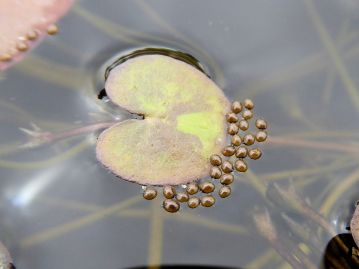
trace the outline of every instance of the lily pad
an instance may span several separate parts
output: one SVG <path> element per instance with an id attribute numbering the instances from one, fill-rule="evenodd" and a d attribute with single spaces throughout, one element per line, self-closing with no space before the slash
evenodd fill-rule
<path id="1" fill-rule="evenodd" d="M 101 162 L 115 174 L 127 180 L 134 181 L 140 184 L 161 185 L 173 185 L 187 183 L 208 174 L 209 168 L 209 158 L 211 154 L 220 152 L 225 143 L 226 131 L 225 113 L 229 111 L 230 104 L 220 88 L 202 72 L 188 64 L 164 55 L 144 55 L 130 59 L 114 68 L 110 72 L 105 85 L 106 91 L 111 101 L 131 112 L 145 116 L 143 120 L 127 120 L 107 129 L 100 135 L 97 145 L 97 158 Z"/>

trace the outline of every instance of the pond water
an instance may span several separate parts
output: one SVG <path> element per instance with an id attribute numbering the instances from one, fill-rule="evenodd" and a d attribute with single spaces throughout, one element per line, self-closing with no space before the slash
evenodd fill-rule
<path id="1" fill-rule="evenodd" d="M 86 0 L 78 2 L 59 23 L 60 31 L 57 36 L 48 38 L 22 61 L 0 75 L 0 129 L 0 240 L 10 251 L 17 269 L 108 268 L 156 267 L 160 265 L 205 265 L 238 268 L 291 268 L 299 264 L 305 268 L 320 268 L 328 260 L 340 259 L 354 246 L 350 237 L 340 241 L 345 247 L 326 248 L 336 234 L 346 234 L 355 203 L 359 198 L 359 172 L 358 168 L 359 140 L 359 16 L 359 3 L 350 0 L 310 1 L 271 1 L 199 0 L 190 2 L 157 0 L 145 1 Z M 235 180 L 232 196 L 210 208 L 186 209 L 173 215 L 163 211 L 159 199 L 149 202 L 142 199 L 140 186 L 117 178 L 96 161 L 95 146 L 98 131 L 31 148 L 21 147 L 30 139 L 18 128 L 35 129 L 56 133 L 93 124 L 125 119 L 133 116 L 97 95 L 103 89 L 105 68 L 125 52 L 144 47 L 166 47 L 188 53 L 199 60 L 204 69 L 223 90 L 230 100 L 250 98 L 255 102 L 255 113 L 269 122 L 270 139 L 264 147 L 261 160 L 251 163 L 249 171 Z M 347 263 L 355 264 L 355 257 Z"/>

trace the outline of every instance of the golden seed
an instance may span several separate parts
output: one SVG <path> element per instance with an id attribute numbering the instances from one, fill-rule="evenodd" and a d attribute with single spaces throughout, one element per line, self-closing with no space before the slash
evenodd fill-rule
<path id="1" fill-rule="evenodd" d="M 157 195 L 157 190 L 153 188 L 146 188 L 143 193 L 143 198 L 147 200 L 151 200 L 155 198 Z"/>
<path id="2" fill-rule="evenodd" d="M 251 149 L 248 154 L 248 155 L 251 159 L 255 160 L 259 159 L 262 155 L 262 153 L 260 149 L 256 148 L 257 149 Z"/>
<path id="3" fill-rule="evenodd" d="M 200 203 L 200 202 L 199 198 L 195 197 L 191 197 L 191 199 L 190 197 L 187 203 L 189 208 L 193 208 L 191 209 L 198 207 Z"/>
<path id="4" fill-rule="evenodd" d="M 223 172 L 229 174 L 227 173 L 231 173 L 233 170 L 233 166 L 231 162 L 229 161 L 224 161 L 221 166 Z"/>
<path id="5" fill-rule="evenodd" d="M 242 110 L 242 106 L 240 102 L 238 101 L 234 101 L 232 104 L 231 108 L 234 113 L 240 113 Z"/>
<path id="6" fill-rule="evenodd" d="M 253 145 L 255 141 L 255 137 L 251 134 L 248 134 L 244 136 L 243 139 L 243 143 L 246 145 Z"/>
<path id="7" fill-rule="evenodd" d="M 176 201 L 169 199 L 167 199 L 163 201 L 163 208 L 168 212 L 173 213 L 177 212 L 180 208 L 180 204 Z"/>
<path id="8" fill-rule="evenodd" d="M 238 118 L 236 114 L 232 112 L 233 113 L 228 113 L 226 116 L 227 122 L 232 123 L 234 123 L 238 121 Z"/>
<path id="9" fill-rule="evenodd" d="M 47 29 L 47 33 L 50 35 L 54 35 L 54 34 L 58 33 L 59 29 L 58 26 L 54 25 L 50 25 Z"/>
<path id="10" fill-rule="evenodd" d="M 214 197 L 210 195 L 206 195 L 206 196 L 201 197 L 201 201 L 200 201 L 202 206 L 206 207 L 210 207 L 213 206 L 215 202 L 215 198 Z"/>
<path id="11" fill-rule="evenodd" d="M 215 154 L 213 154 L 210 158 L 210 163 L 215 166 L 218 166 L 222 164 L 222 159 L 219 155 Z"/>
<path id="12" fill-rule="evenodd" d="M 223 174 L 220 179 L 220 183 L 224 185 L 228 185 L 233 183 L 234 179 L 233 175 L 231 174 Z"/>
<path id="13" fill-rule="evenodd" d="M 249 128 L 249 124 L 248 121 L 244 120 L 241 120 L 238 124 L 239 129 L 243 130 L 241 131 L 245 131 Z"/>
<path id="14" fill-rule="evenodd" d="M 223 198 L 224 198 L 228 197 L 231 193 L 231 188 L 228 186 L 224 186 L 220 188 L 219 192 L 218 192 L 220 197 Z"/>
<path id="15" fill-rule="evenodd" d="M 248 120 L 252 118 L 253 116 L 253 112 L 249 110 L 245 110 L 244 112 L 243 110 L 242 117 L 246 120 Z"/>
<path id="16" fill-rule="evenodd" d="M 249 109 L 250 110 L 254 108 L 254 104 L 252 100 L 248 99 L 245 99 L 243 103 L 245 108 Z"/>
<path id="17" fill-rule="evenodd" d="M 235 155 L 237 158 L 245 158 L 247 155 L 247 149 L 244 147 L 241 147 L 237 148 Z"/>
<path id="18" fill-rule="evenodd" d="M 215 187 L 215 185 L 213 183 L 209 182 L 205 182 L 201 184 L 200 183 L 200 188 L 203 193 L 210 193 L 214 191 Z"/>
<path id="19" fill-rule="evenodd" d="M 197 193 L 199 189 L 198 185 L 196 184 L 198 183 L 190 183 L 187 185 L 187 189 L 186 190 L 188 194 L 192 195 Z"/>
<path id="20" fill-rule="evenodd" d="M 27 51 L 29 47 L 28 46 L 25 42 L 19 42 L 16 47 L 18 51 L 23 51 L 21 52 Z"/>
<path id="21" fill-rule="evenodd" d="M 172 186 L 164 186 L 163 189 L 163 193 L 164 197 L 168 199 L 172 199 L 175 195 L 176 192 L 174 187 Z"/>
<path id="22" fill-rule="evenodd" d="M 223 155 L 228 157 L 233 156 L 236 150 L 233 146 L 226 146 L 222 151 L 222 153 Z"/>
<path id="23" fill-rule="evenodd" d="M 257 119 L 255 124 L 258 129 L 265 129 L 267 128 L 267 124 L 265 120 L 261 119 Z"/>
<path id="24" fill-rule="evenodd" d="M 227 129 L 228 134 L 233 135 L 237 134 L 239 130 L 237 125 L 233 123 L 229 124 L 229 125 Z"/>
<path id="25" fill-rule="evenodd" d="M 187 202 L 189 199 L 189 195 L 187 193 L 181 192 L 179 193 L 177 193 L 176 196 L 177 201 L 182 202 L 180 203 L 184 202 Z"/>
<path id="26" fill-rule="evenodd" d="M 0 61 L 7 62 L 12 60 L 12 56 L 10 54 L 6 53 L 1 55 L 0 56 Z"/>
<path id="27" fill-rule="evenodd" d="M 237 160 L 235 163 L 235 169 L 239 172 L 246 172 L 247 170 L 247 164 L 242 160 Z"/>
<path id="28" fill-rule="evenodd" d="M 222 174 L 221 170 L 217 167 L 211 167 L 210 176 L 213 178 L 218 179 L 220 178 Z"/>
<path id="29" fill-rule="evenodd" d="M 267 135 L 266 131 L 259 131 L 256 135 L 256 140 L 259 142 L 263 142 L 267 139 Z"/>
<path id="30" fill-rule="evenodd" d="M 231 140 L 231 143 L 235 146 L 239 146 L 242 142 L 242 140 L 240 136 L 238 135 L 234 135 Z"/>
<path id="31" fill-rule="evenodd" d="M 29 40 L 33 40 L 37 39 L 38 35 L 37 31 L 36 30 L 32 30 L 30 31 L 26 34 L 26 38 Z"/>

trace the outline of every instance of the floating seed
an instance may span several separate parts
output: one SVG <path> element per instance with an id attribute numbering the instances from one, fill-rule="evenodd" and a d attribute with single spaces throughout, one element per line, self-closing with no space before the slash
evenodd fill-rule
<path id="1" fill-rule="evenodd" d="M 190 197 L 187 203 L 189 208 L 195 208 L 199 206 L 200 202 L 199 198 L 195 197 L 191 197 L 191 199 Z"/>
<path id="2" fill-rule="evenodd" d="M 242 106 L 240 102 L 236 101 L 235 100 L 232 104 L 232 107 L 231 108 L 234 113 L 240 113 L 242 110 Z"/>
<path id="3" fill-rule="evenodd" d="M 233 135 L 237 134 L 239 130 L 237 125 L 233 123 L 232 123 L 228 126 L 227 130 L 228 134 Z"/>
<path id="4" fill-rule="evenodd" d="M 146 188 L 143 193 L 143 198 L 147 200 L 150 200 L 154 199 L 157 195 L 157 190 L 152 188 Z"/>
<path id="5" fill-rule="evenodd" d="M 163 201 L 163 208 L 168 212 L 173 213 L 177 212 L 180 208 L 180 204 L 176 201 L 169 199 L 167 199 Z"/>
<path id="6" fill-rule="evenodd" d="M 234 179 L 233 175 L 231 174 L 223 174 L 220 179 L 220 183 L 224 185 L 229 185 L 233 183 Z"/>
<path id="7" fill-rule="evenodd" d="M 47 29 L 47 33 L 50 35 L 56 35 L 54 34 L 58 33 L 59 29 L 58 26 L 54 25 L 50 25 Z"/>
<path id="8" fill-rule="evenodd" d="M 245 131 L 249 128 L 249 124 L 248 121 L 244 120 L 241 120 L 238 124 L 239 129 L 243 130 L 241 131 Z"/>
<path id="9" fill-rule="evenodd" d="M 200 201 L 202 206 L 206 207 L 210 207 L 214 205 L 215 201 L 215 198 L 214 197 L 210 195 L 206 195 L 206 196 L 201 197 Z"/>
<path id="10" fill-rule="evenodd" d="M 246 172 L 247 170 L 247 164 L 242 160 L 237 160 L 235 163 L 235 169 L 239 172 Z"/>
<path id="11" fill-rule="evenodd" d="M 229 161 L 224 161 L 221 166 L 223 172 L 229 174 L 227 173 L 231 173 L 233 170 L 233 166 L 231 162 Z"/>
<path id="12" fill-rule="evenodd" d="M 236 114 L 234 113 L 228 113 L 226 116 L 227 122 L 232 123 L 234 123 L 238 121 L 238 118 Z"/>
<path id="13" fill-rule="evenodd" d="M 215 154 L 211 156 L 210 159 L 210 163 L 215 166 L 218 166 L 222 164 L 222 160 L 220 156 Z"/>
<path id="14" fill-rule="evenodd" d="M 238 158 L 244 158 L 246 157 L 248 152 L 246 148 L 244 147 L 238 147 L 236 151 L 235 156 Z"/>
<path id="15" fill-rule="evenodd" d="M 256 123 L 256 127 L 259 129 L 265 129 L 267 128 L 267 124 L 265 120 L 261 119 L 257 119 L 255 125 Z"/>
<path id="16" fill-rule="evenodd" d="M 191 183 L 187 185 L 187 189 L 186 190 L 188 194 L 192 195 L 197 193 L 199 189 L 198 185 L 196 184 L 198 183 Z"/>
<path id="17" fill-rule="evenodd" d="M 6 53 L 1 55 L 0 56 L 0 61 L 7 62 L 12 60 L 12 56 L 10 54 Z"/>
<path id="18" fill-rule="evenodd" d="M 243 103 L 245 108 L 249 109 L 250 110 L 254 108 L 254 104 L 252 100 L 248 99 L 245 99 Z"/>
<path id="19" fill-rule="evenodd" d="M 205 182 L 201 184 L 200 185 L 200 190 L 204 193 L 210 193 L 214 191 L 215 187 L 215 185 L 213 183 L 209 182 Z"/>
<path id="20" fill-rule="evenodd" d="M 163 189 L 163 193 L 164 197 L 168 199 L 172 199 L 175 195 L 175 188 L 172 186 L 164 186 Z"/>
<path id="21" fill-rule="evenodd" d="M 233 156 L 236 150 L 233 146 L 226 146 L 222 151 L 222 153 L 223 155 L 228 157 Z"/>
<path id="22" fill-rule="evenodd" d="M 217 167 L 211 167 L 210 175 L 211 177 L 216 179 L 220 178 L 222 174 L 221 170 Z"/>
<path id="23" fill-rule="evenodd" d="M 231 143 L 235 146 L 239 146 L 242 142 L 242 140 L 240 136 L 238 135 L 234 135 L 231 140 Z"/>
<path id="24" fill-rule="evenodd" d="M 267 139 L 267 135 L 266 131 L 259 131 L 256 135 L 256 140 L 259 142 L 263 142 Z"/>
<path id="25" fill-rule="evenodd" d="M 246 145 L 253 145 L 255 141 L 255 137 L 251 134 L 248 134 L 244 136 L 243 139 L 243 143 Z"/>
<path id="26" fill-rule="evenodd" d="M 262 154 L 261 150 L 257 148 L 255 149 L 251 149 L 248 154 L 248 155 L 251 159 L 256 160 L 260 158 Z"/>
<path id="27" fill-rule="evenodd" d="M 30 31 L 26 34 L 26 38 L 29 40 L 33 40 L 37 39 L 38 35 L 37 31 L 33 30 L 31 31 Z"/>
<path id="28" fill-rule="evenodd" d="M 187 202 L 189 199 L 189 195 L 187 193 L 179 192 L 181 193 L 177 193 L 176 196 L 177 201 L 182 202 L 180 203 L 184 202 Z"/>
<path id="29" fill-rule="evenodd" d="M 224 198 L 228 197 L 231 193 L 231 188 L 228 186 L 224 186 L 220 188 L 219 192 L 218 192 L 220 197 L 223 198 Z"/>
<path id="30" fill-rule="evenodd" d="M 28 46 L 25 42 L 19 42 L 16 47 L 18 51 L 23 51 L 21 52 L 27 51 L 29 47 Z"/>
<path id="31" fill-rule="evenodd" d="M 249 110 L 245 110 L 244 112 L 243 110 L 242 117 L 246 120 L 248 120 L 252 118 L 253 116 L 253 112 Z"/>

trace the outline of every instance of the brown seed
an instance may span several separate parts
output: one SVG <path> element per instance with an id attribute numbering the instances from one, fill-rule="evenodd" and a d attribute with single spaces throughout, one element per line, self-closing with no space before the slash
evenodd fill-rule
<path id="1" fill-rule="evenodd" d="M 222 164 L 222 160 L 220 156 L 216 154 L 212 154 L 214 155 L 211 155 L 210 159 L 210 163 L 215 166 L 218 166 Z"/>
<path id="2" fill-rule="evenodd" d="M 206 196 L 201 197 L 201 205 L 205 207 L 209 207 L 213 206 L 215 202 L 215 198 L 214 197 L 210 195 L 206 195 Z"/>
<path id="3" fill-rule="evenodd" d="M 237 149 L 235 155 L 237 158 L 244 158 L 246 157 L 248 152 L 246 148 L 244 147 L 240 147 L 238 148 Z"/>
<path id="4" fill-rule="evenodd" d="M 248 134 L 244 136 L 243 139 L 243 143 L 246 145 L 253 145 L 255 141 L 255 137 L 251 134 Z"/>
<path id="5" fill-rule="evenodd" d="M 231 173 L 233 170 L 233 166 L 231 162 L 229 161 L 224 161 L 221 166 L 223 172 L 229 174 L 227 173 Z"/>
<path id="6" fill-rule="evenodd" d="M 220 178 L 222 174 L 221 170 L 217 167 L 211 167 L 210 175 L 211 177 L 216 179 Z"/>
<path id="7" fill-rule="evenodd" d="M 189 208 L 195 208 L 199 206 L 200 202 L 199 198 L 195 197 L 191 197 L 188 201 L 187 203 Z"/>
<path id="8" fill-rule="evenodd" d="M 50 25 L 47 29 L 47 33 L 50 35 L 54 35 L 54 34 L 58 33 L 59 29 L 58 26 L 54 25 Z"/>
<path id="9" fill-rule="evenodd" d="M 252 118 L 253 116 L 253 112 L 249 110 L 245 110 L 244 112 L 243 110 L 242 117 L 246 120 L 248 120 Z"/>
<path id="10" fill-rule="evenodd" d="M 23 51 L 21 52 L 27 51 L 29 47 L 28 46 L 25 42 L 19 42 L 16 47 L 18 51 Z"/>
<path id="11" fill-rule="evenodd" d="M 231 140 L 231 143 L 235 146 L 239 146 L 242 142 L 242 140 L 240 136 L 238 135 L 234 135 Z"/>
<path id="12" fill-rule="evenodd" d="M 155 198 L 157 195 L 157 190 L 153 188 L 146 188 L 143 193 L 143 198 L 147 200 L 151 200 Z"/>
<path id="13" fill-rule="evenodd" d="M 26 38 L 29 40 L 33 40 L 37 39 L 38 35 L 37 31 L 36 30 L 32 30 L 30 31 L 26 34 Z"/>
<path id="14" fill-rule="evenodd" d="M 228 157 L 233 156 L 236 150 L 233 146 L 226 146 L 222 151 L 222 153 L 223 155 Z"/>
<path id="15" fill-rule="evenodd" d="M 163 201 L 163 208 L 168 212 L 173 213 L 177 212 L 180 208 L 180 204 L 176 201 L 169 199 L 167 199 Z"/>
<path id="16" fill-rule="evenodd" d="M 172 199 L 174 197 L 176 192 L 175 193 L 175 188 L 172 186 L 164 186 L 163 189 L 163 193 L 164 197 L 168 199 Z"/>
<path id="17" fill-rule="evenodd" d="M 12 56 L 8 53 L 7 53 L 0 55 L 0 61 L 5 62 L 11 61 L 12 60 Z"/>
<path id="18" fill-rule="evenodd" d="M 247 164 L 242 160 L 237 160 L 235 163 L 235 169 L 239 172 L 246 172 L 247 170 Z"/>
<path id="19" fill-rule="evenodd" d="M 256 140 L 259 142 L 263 142 L 267 139 L 267 135 L 266 131 L 259 131 L 256 135 Z"/>
<path id="20" fill-rule="evenodd" d="M 254 108 L 254 104 L 252 100 L 248 99 L 245 99 L 243 103 L 245 108 L 249 109 L 250 110 Z"/>
<path id="21" fill-rule="evenodd" d="M 251 159 L 255 160 L 259 159 L 262 155 L 262 153 L 260 149 L 256 148 L 257 149 L 251 149 L 248 154 L 248 155 Z"/>
<path id="22" fill-rule="evenodd" d="M 231 174 L 223 174 L 220 179 L 220 183 L 224 185 L 229 185 L 233 183 L 234 179 L 233 175 Z"/>
<path id="23" fill-rule="evenodd" d="M 205 182 L 201 184 L 200 183 L 200 188 L 203 193 L 210 193 L 214 191 L 215 187 L 215 185 L 213 183 L 209 182 Z"/>
<path id="24" fill-rule="evenodd" d="M 256 123 L 256 127 L 259 129 L 265 129 L 267 128 L 267 124 L 265 120 L 261 119 L 257 119 L 255 125 Z"/>
<path id="25" fill-rule="evenodd" d="M 220 197 L 223 198 L 224 198 L 228 197 L 231 193 L 231 188 L 228 186 L 224 186 L 220 188 L 219 192 L 218 192 Z"/>
<path id="26" fill-rule="evenodd" d="M 189 195 L 187 193 L 181 192 L 179 193 L 177 193 L 176 196 L 177 201 L 182 202 L 180 203 L 184 202 L 187 202 L 189 199 Z"/>
<path id="27" fill-rule="evenodd" d="M 239 130 L 237 125 L 233 123 L 229 124 L 229 125 L 227 129 L 228 134 L 233 135 L 237 134 Z"/>
<path id="28" fill-rule="evenodd" d="M 249 128 L 249 124 L 248 121 L 244 120 L 241 120 L 238 124 L 239 129 L 243 130 L 241 131 L 245 131 Z"/>
<path id="29" fill-rule="evenodd" d="M 198 183 L 191 183 L 187 185 L 187 189 L 186 190 L 188 194 L 192 195 L 197 193 L 199 189 L 198 185 L 196 184 Z"/>
<path id="30" fill-rule="evenodd" d="M 231 108 L 234 113 L 240 113 L 242 110 L 242 106 L 240 102 L 238 101 L 234 101 L 232 104 Z"/>
<path id="31" fill-rule="evenodd" d="M 226 116 L 227 122 L 232 123 L 234 123 L 238 121 L 238 118 L 236 114 L 232 112 L 233 113 L 228 113 Z"/>

